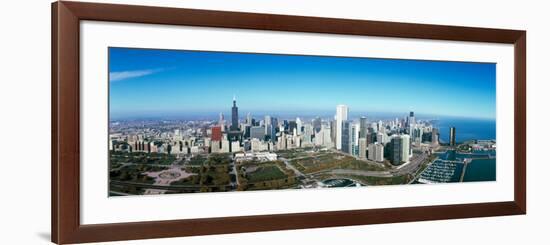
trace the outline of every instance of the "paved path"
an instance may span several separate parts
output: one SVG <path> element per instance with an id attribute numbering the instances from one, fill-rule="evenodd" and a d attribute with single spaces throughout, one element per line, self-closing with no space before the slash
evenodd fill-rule
<path id="1" fill-rule="evenodd" d="M 121 164 L 123 165 L 116 168 L 110 170 L 112 171 L 119 170 L 124 167 L 128 166 L 137 165 L 142 165 L 156 167 L 164 167 L 169 168 L 175 165 L 173 164 L 165 164 L 167 165 L 160 164 L 156 164 L 138 163 L 123 163 Z"/>
<path id="2" fill-rule="evenodd" d="M 235 176 L 235 182 L 232 182 L 231 185 L 235 187 L 235 186 L 239 186 L 240 184 L 239 177 L 237 169 L 237 166 L 234 159 L 232 159 L 230 166 L 232 167 L 232 171 L 231 171 Z"/>
<path id="3" fill-rule="evenodd" d="M 295 175 L 298 176 L 305 177 L 305 175 L 293 166 L 290 163 L 288 159 L 280 157 L 279 159 L 283 161 L 288 169 L 292 169 L 290 170 L 294 171 Z"/>

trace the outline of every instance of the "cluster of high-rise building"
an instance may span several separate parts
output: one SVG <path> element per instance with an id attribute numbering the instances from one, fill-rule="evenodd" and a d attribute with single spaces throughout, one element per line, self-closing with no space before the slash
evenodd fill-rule
<path id="1" fill-rule="evenodd" d="M 427 142 L 432 143 L 439 143 L 439 132 L 428 123 L 424 122 L 417 122 L 413 112 L 401 119 L 378 121 L 367 120 L 365 116 L 352 120 L 349 115 L 349 107 L 345 105 L 337 105 L 334 118 L 325 118 L 317 117 L 307 120 L 299 118 L 287 119 L 281 119 L 266 114 L 260 120 L 254 119 L 250 113 L 240 120 L 236 98 L 233 98 L 230 124 L 226 123 L 223 113 L 221 112 L 218 120 L 205 123 L 184 130 L 176 129 L 171 133 L 163 133 L 154 135 L 134 134 L 130 135 L 110 134 L 110 150 L 120 150 L 150 152 L 159 152 L 173 154 L 218 153 L 243 152 L 265 152 L 306 147 L 320 147 L 334 149 L 361 159 L 382 162 L 387 160 L 396 166 L 409 161 L 412 154 L 412 146 Z"/>
<path id="2" fill-rule="evenodd" d="M 352 120 L 348 119 L 349 109 L 346 105 L 338 105 L 336 109 L 336 113 L 334 122 L 336 130 L 336 149 L 341 151 L 358 157 L 358 158 L 381 162 L 387 160 L 395 165 L 399 165 L 403 163 L 408 162 L 413 153 L 413 145 L 419 145 L 423 143 L 439 144 L 439 131 L 426 122 L 417 122 L 413 111 L 405 118 L 386 121 L 379 120 L 374 122 L 369 122 L 365 116 L 361 117 L 357 120 Z"/>

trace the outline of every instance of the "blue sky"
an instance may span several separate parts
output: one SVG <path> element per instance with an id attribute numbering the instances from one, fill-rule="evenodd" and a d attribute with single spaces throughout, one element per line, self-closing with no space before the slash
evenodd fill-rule
<path id="1" fill-rule="evenodd" d="M 404 114 L 411 109 L 419 114 L 495 119 L 496 110 L 496 64 L 459 62 L 403 60 L 335 57 L 235 53 L 168 50 L 109 48 L 110 96 L 110 118 L 154 117 L 186 115 L 215 115 L 220 112 L 229 113 L 234 94 L 242 116 L 246 113 L 303 112 L 313 113 L 334 111 L 337 104 L 347 104 L 352 112 L 383 112 Z"/>

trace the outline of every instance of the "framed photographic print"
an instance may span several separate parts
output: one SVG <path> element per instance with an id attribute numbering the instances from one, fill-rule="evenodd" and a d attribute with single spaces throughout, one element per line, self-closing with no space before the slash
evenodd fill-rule
<path id="1" fill-rule="evenodd" d="M 525 183 L 525 132 L 526 31 L 357 20 L 74 2 L 61 1 L 52 4 L 52 240 L 58 244 L 355 225 L 522 214 L 526 212 Z"/>

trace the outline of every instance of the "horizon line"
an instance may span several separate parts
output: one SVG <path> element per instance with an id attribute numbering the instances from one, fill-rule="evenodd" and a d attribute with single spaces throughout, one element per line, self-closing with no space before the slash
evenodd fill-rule
<path id="1" fill-rule="evenodd" d="M 109 114 L 109 121 L 140 120 L 190 120 L 189 117 L 202 117 L 201 121 L 207 118 L 217 119 L 222 112 L 205 112 L 201 114 L 197 113 L 189 114 L 179 113 L 171 115 L 143 115 L 117 116 L 113 117 Z M 398 112 L 375 112 L 371 111 L 367 113 L 362 111 L 360 112 L 349 112 L 349 118 L 359 118 L 363 116 L 370 118 L 376 118 L 385 117 L 389 119 L 392 119 L 408 117 L 409 111 L 404 113 Z M 496 120 L 496 117 L 483 117 L 459 115 L 448 115 L 424 113 L 413 112 L 415 113 L 415 118 L 423 119 L 430 118 L 426 120 L 436 120 L 440 117 L 447 118 L 475 119 L 480 120 Z M 252 118 L 262 118 L 266 116 L 286 117 L 290 116 L 294 117 L 299 112 L 294 112 L 290 111 L 284 112 L 260 113 L 253 116 L 254 111 L 244 112 L 237 118 L 242 119 L 246 119 L 248 113 L 252 113 Z M 309 115 L 306 112 L 303 116 L 297 115 L 297 117 L 309 118 L 318 117 L 323 118 L 335 116 L 328 111 L 327 114 Z M 231 113 L 227 114 L 224 113 L 224 116 L 231 116 Z"/>

